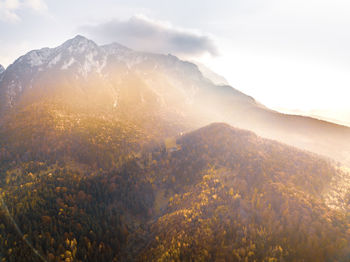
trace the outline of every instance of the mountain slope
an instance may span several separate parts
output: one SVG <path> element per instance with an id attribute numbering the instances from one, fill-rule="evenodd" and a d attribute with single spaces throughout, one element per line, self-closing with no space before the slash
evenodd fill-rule
<path id="1" fill-rule="evenodd" d="M 204 65 L 203 64 L 194 62 L 198 67 L 198 68 L 203 75 L 203 76 L 207 78 L 211 81 L 216 85 L 229 85 L 228 81 L 222 76 L 219 75 L 214 72 Z"/>
<path id="2" fill-rule="evenodd" d="M 0 115 L 9 117 L 13 112 L 29 110 L 33 104 L 37 109 L 42 104 L 54 106 L 58 115 L 65 115 L 64 109 L 80 113 L 92 112 L 111 119 L 116 117 L 120 120 L 132 121 L 137 127 L 141 125 L 146 134 L 150 132 L 156 134 L 156 127 L 162 130 L 163 138 L 182 132 L 195 129 L 215 121 L 227 122 L 237 127 L 251 130 L 264 137 L 277 140 L 333 158 L 350 165 L 350 128 L 307 117 L 282 114 L 262 106 L 252 98 L 227 85 L 216 85 L 203 75 L 195 64 L 183 61 L 173 56 L 138 52 L 117 44 L 99 46 L 92 41 L 81 36 L 77 36 L 58 47 L 50 49 L 46 48 L 32 51 L 18 59 L 0 75 Z"/>
<path id="3" fill-rule="evenodd" d="M 141 250 L 140 261 L 196 261 L 270 261 L 274 260 L 297 261 L 346 261 L 349 257 L 349 220 L 343 214 L 333 210 L 326 205 L 324 197 L 333 177 L 343 175 L 349 178 L 349 174 L 317 156 L 271 141 L 260 138 L 249 132 L 235 129 L 225 124 L 213 124 L 177 138 L 178 152 L 154 154 L 152 158 L 157 159 L 157 164 L 144 173 L 146 177 L 160 188 L 156 194 L 155 204 L 160 210 L 155 221 L 151 223 L 146 235 L 146 247 Z M 164 205 L 164 198 L 168 199 Z"/>
<path id="4" fill-rule="evenodd" d="M 67 161 L 62 163 L 51 164 L 37 161 L 23 162 L 11 166 L 2 172 L 1 182 L 2 202 L 0 216 L 1 252 L 8 261 L 41 261 L 36 253 L 50 261 L 67 258 L 71 261 L 167 261 L 171 260 L 180 261 L 241 261 L 245 259 L 249 261 L 347 261 L 350 255 L 349 236 L 349 206 L 344 213 L 327 207 L 324 196 L 333 178 L 339 175 L 350 176 L 331 162 L 309 153 L 272 141 L 260 138 L 253 133 L 233 128 L 225 124 L 213 124 L 176 138 L 175 142 L 156 144 L 144 149 L 141 154 L 128 159 L 120 168 L 109 171 Z M 18 224 L 17 232 L 13 220 Z"/>

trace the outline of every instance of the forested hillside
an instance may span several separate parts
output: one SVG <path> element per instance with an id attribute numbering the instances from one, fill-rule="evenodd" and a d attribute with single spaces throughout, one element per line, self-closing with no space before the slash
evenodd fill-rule
<path id="1" fill-rule="evenodd" d="M 2 162 L 0 230 L 1 253 L 3 261 L 208 261 L 349 261 L 350 221 L 349 213 L 329 208 L 325 203 L 323 193 L 327 191 L 332 177 L 343 174 L 343 170 L 332 161 L 273 141 L 263 139 L 250 132 L 233 128 L 225 124 L 213 124 L 198 130 L 172 138 L 165 139 L 163 143 L 150 142 L 119 162 L 99 164 L 76 156 L 75 151 L 56 151 L 56 158 L 71 156 L 69 160 L 55 162 L 44 157 L 40 160 L 27 160 L 19 157 L 14 161 Z M 102 150 L 93 152 L 98 158 L 112 143 L 98 143 Z"/>
<path id="2" fill-rule="evenodd" d="M 217 85 L 203 75 L 195 64 L 183 61 L 174 56 L 140 52 L 115 44 L 100 46 L 80 35 L 57 47 L 34 50 L 19 58 L 0 75 L 0 261 L 26 261 L 225 261 L 350 261 L 350 172 L 345 165 L 349 158 L 350 128 L 309 118 L 284 115 L 268 109 L 249 96 L 227 85 Z M 286 142 L 297 147 L 266 139 L 258 135 Z M 333 157 L 344 164 L 336 162 L 321 155 Z"/>

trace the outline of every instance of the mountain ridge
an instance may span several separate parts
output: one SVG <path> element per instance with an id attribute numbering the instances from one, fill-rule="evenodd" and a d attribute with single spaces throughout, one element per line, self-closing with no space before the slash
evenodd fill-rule
<path id="1" fill-rule="evenodd" d="M 138 52 L 132 50 L 115 43 L 114 44 L 99 46 L 92 41 L 79 35 L 74 38 L 67 41 L 61 45 L 55 48 L 45 48 L 31 51 L 17 59 L 14 63 L 9 66 L 5 72 L 3 78 L 0 89 L 8 89 L 7 93 L 10 106 L 11 108 L 13 101 L 25 89 L 32 86 L 26 82 L 31 83 L 36 76 L 40 75 L 41 71 L 47 71 L 53 68 L 61 70 L 77 70 L 76 77 L 81 77 L 85 78 L 91 73 L 96 73 L 105 78 L 108 69 L 104 70 L 110 60 L 118 65 L 125 66 L 122 70 L 127 72 L 131 68 L 140 64 L 140 66 L 147 66 L 147 62 L 151 63 L 151 66 L 157 67 L 158 65 L 163 67 L 169 64 L 174 65 L 181 63 L 183 68 L 190 71 L 190 76 L 199 78 L 201 74 L 195 65 L 188 62 L 184 62 L 173 56 L 169 55 L 167 56 L 163 55 Z M 19 81 L 18 79 L 23 78 L 24 81 Z M 15 72 L 16 76 L 13 75 Z"/>
<path id="2" fill-rule="evenodd" d="M 180 132 L 198 128 L 212 122 L 226 122 L 237 127 L 250 130 L 261 136 L 279 141 L 332 158 L 350 165 L 350 128 L 312 118 L 279 113 L 260 104 L 251 97 L 228 85 L 216 85 L 203 75 L 197 65 L 181 60 L 174 56 L 134 51 L 117 43 L 99 46 L 91 40 L 79 35 L 55 48 L 45 48 L 32 51 L 19 58 L 1 74 L 0 87 L 0 115 L 8 115 L 10 111 L 17 110 L 45 100 L 54 103 L 58 101 L 63 105 L 78 108 L 82 111 L 103 111 L 109 114 L 123 114 L 124 118 L 137 116 L 141 121 L 143 112 L 149 112 L 159 118 L 158 122 L 166 122 L 166 115 L 170 114 L 177 123 L 183 122 Z M 169 136 L 175 135 L 170 132 Z"/>

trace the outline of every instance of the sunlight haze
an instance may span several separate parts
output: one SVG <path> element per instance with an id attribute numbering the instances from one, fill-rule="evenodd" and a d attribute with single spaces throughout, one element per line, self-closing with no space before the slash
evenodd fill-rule
<path id="1" fill-rule="evenodd" d="M 170 53 L 192 61 L 199 61 L 227 79 L 232 86 L 253 97 L 261 103 L 276 110 L 299 110 L 303 115 L 313 110 L 328 112 L 326 116 L 346 123 L 350 122 L 349 116 L 350 106 L 348 102 L 350 82 L 350 34 L 348 29 L 350 25 L 350 3 L 344 0 L 300 1 L 263 1 L 250 0 L 231 1 L 227 0 L 217 1 L 156 1 L 116 1 L 106 0 L 98 1 L 86 0 L 67 1 L 39 0 L 0 0 L 0 63 L 6 67 L 21 55 L 28 51 L 46 46 L 52 47 L 77 34 L 82 34 L 100 43 L 118 42 L 136 50 L 153 52 Z"/>

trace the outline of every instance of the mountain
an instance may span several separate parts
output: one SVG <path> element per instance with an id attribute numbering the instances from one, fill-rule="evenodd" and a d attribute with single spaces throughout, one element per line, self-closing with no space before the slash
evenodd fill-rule
<path id="1" fill-rule="evenodd" d="M 278 109 L 278 111 L 290 114 L 300 115 L 307 116 L 317 119 L 326 121 L 349 127 L 350 126 L 350 122 L 349 122 L 345 120 L 350 118 L 350 112 L 345 110 L 330 109 L 328 110 L 322 109 L 318 109 L 306 110 L 306 111 L 294 109 L 290 110 L 291 109 L 286 109 L 280 108 L 282 109 Z"/>
<path id="2" fill-rule="evenodd" d="M 5 70 L 5 69 L 0 63 L 0 74 L 2 74 Z"/>
<path id="3" fill-rule="evenodd" d="M 203 102 L 203 98 L 208 98 L 212 92 L 230 87 L 217 87 L 202 75 L 195 64 L 182 61 L 172 55 L 162 55 L 137 52 L 117 44 L 99 46 L 80 35 L 56 48 L 46 48 L 32 51 L 16 60 L 4 73 L 0 86 L 0 112 L 1 118 L 0 133 L 5 137 L 0 142 L 10 159 L 20 151 L 24 153 L 17 156 L 24 160 L 36 159 L 40 156 L 53 161 L 60 152 L 66 152 L 66 157 L 85 162 L 96 161 L 93 152 L 101 150 L 101 143 L 110 148 L 102 154 L 106 160 L 106 153 L 111 154 L 107 158 L 122 158 L 127 154 L 138 154 L 142 146 L 153 140 L 164 139 L 182 132 L 196 128 L 211 122 L 216 114 Z M 237 104 L 253 104 L 255 100 L 232 88 L 232 94 Z M 101 138 L 96 140 L 93 135 Z M 104 129 L 100 129 L 103 122 Z M 76 152 L 79 147 L 80 153 Z"/>
<path id="4" fill-rule="evenodd" d="M 217 85 L 194 64 L 179 59 L 175 56 L 137 52 L 117 43 L 101 46 L 81 36 L 77 36 L 58 47 L 35 50 L 19 58 L 0 75 L 0 257 L 5 261 L 348 261 L 350 256 L 350 171 L 345 165 L 319 155 L 331 156 L 346 163 L 349 152 L 349 128 L 311 118 L 277 113 L 258 103 L 251 97 L 227 85 Z M 310 150 L 319 154 L 301 150 L 296 147 Z M 257 135 L 274 138 L 270 140 Z"/>
<path id="5" fill-rule="evenodd" d="M 2 104 L 4 110 L 14 107 L 22 102 L 31 93 L 38 91 L 48 96 L 58 92 L 63 93 L 61 89 L 65 81 L 69 81 L 70 89 L 78 92 L 83 90 L 86 96 L 99 91 L 107 92 L 110 105 L 116 107 L 118 103 L 118 93 L 122 93 L 121 89 L 121 83 L 131 85 L 130 81 L 142 81 L 154 93 L 159 96 L 159 103 L 165 103 L 161 100 L 169 99 L 167 92 L 180 93 L 185 96 L 186 102 L 190 101 L 196 92 L 194 83 L 205 80 L 195 65 L 181 61 L 177 57 L 136 52 L 117 44 L 98 46 L 93 42 L 81 36 L 77 36 L 73 39 L 69 40 L 59 47 L 51 49 L 46 48 L 32 51 L 16 60 L 5 72 L 1 85 L 1 89 L 4 99 Z M 171 85 L 171 90 L 167 90 L 165 85 Z M 92 88 L 88 89 L 88 85 L 97 84 Z M 184 85 L 192 84 L 192 86 L 183 87 Z M 161 82 L 162 88 L 156 81 Z"/>
<path id="6" fill-rule="evenodd" d="M 349 173 L 333 162 L 312 154 L 269 140 L 263 139 L 250 132 L 234 128 L 224 123 L 216 123 L 177 137 L 171 143 L 167 141 L 146 149 L 139 155 L 129 159 L 120 168 L 112 170 L 100 169 L 67 161 L 63 163 L 53 163 L 34 161 L 11 164 L 1 176 L 2 203 L 0 217 L 0 252 L 8 261 L 53 261 L 65 259 L 71 261 L 274 261 L 347 261 L 350 255 L 349 196 L 345 196 L 342 201 L 349 203 L 344 210 L 332 209 L 326 202 L 333 179 Z"/>
<path id="7" fill-rule="evenodd" d="M 271 141 L 260 138 L 249 132 L 233 128 L 225 124 L 212 124 L 178 138 L 177 142 L 181 150 L 162 157 L 158 161 L 163 181 L 159 185 L 169 200 L 160 216 L 148 228 L 153 235 L 141 253 L 141 261 L 191 261 L 196 260 L 207 261 L 344 261 L 349 258 L 349 242 L 344 242 L 344 250 L 338 250 L 332 254 L 328 253 L 334 243 L 342 238 L 348 239 L 349 235 L 345 220 L 329 209 L 324 203 L 330 181 L 334 175 L 344 173 L 341 169 L 314 155 Z M 340 227 L 328 226 L 331 220 Z"/>
<path id="8" fill-rule="evenodd" d="M 180 60 L 174 56 L 139 52 L 132 50 L 116 43 L 100 46 L 80 35 L 55 48 L 46 48 L 32 51 L 16 60 L 2 75 L 0 83 L 0 115 L 8 117 L 14 112 L 27 110 L 35 105 L 43 104 L 47 107 L 55 108 L 50 117 L 59 118 L 67 114 L 65 110 L 72 110 L 88 117 L 94 115 L 98 118 L 102 116 L 139 126 L 145 133 L 157 137 L 160 132 L 163 137 L 172 136 L 182 132 L 195 129 L 215 121 L 227 122 L 236 127 L 251 130 L 264 137 L 276 140 L 335 159 L 350 165 L 350 128 L 308 117 L 284 114 L 271 110 L 258 103 L 251 97 L 227 85 L 216 85 L 201 68 L 192 63 Z"/>
<path id="9" fill-rule="evenodd" d="M 207 78 L 211 81 L 216 85 L 229 85 L 228 81 L 223 77 L 224 76 L 219 75 L 211 70 L 203 64 L 202 63 L 194 62 L 198 67 L 198 68 L 203 75 L 203 76 Z"/>

